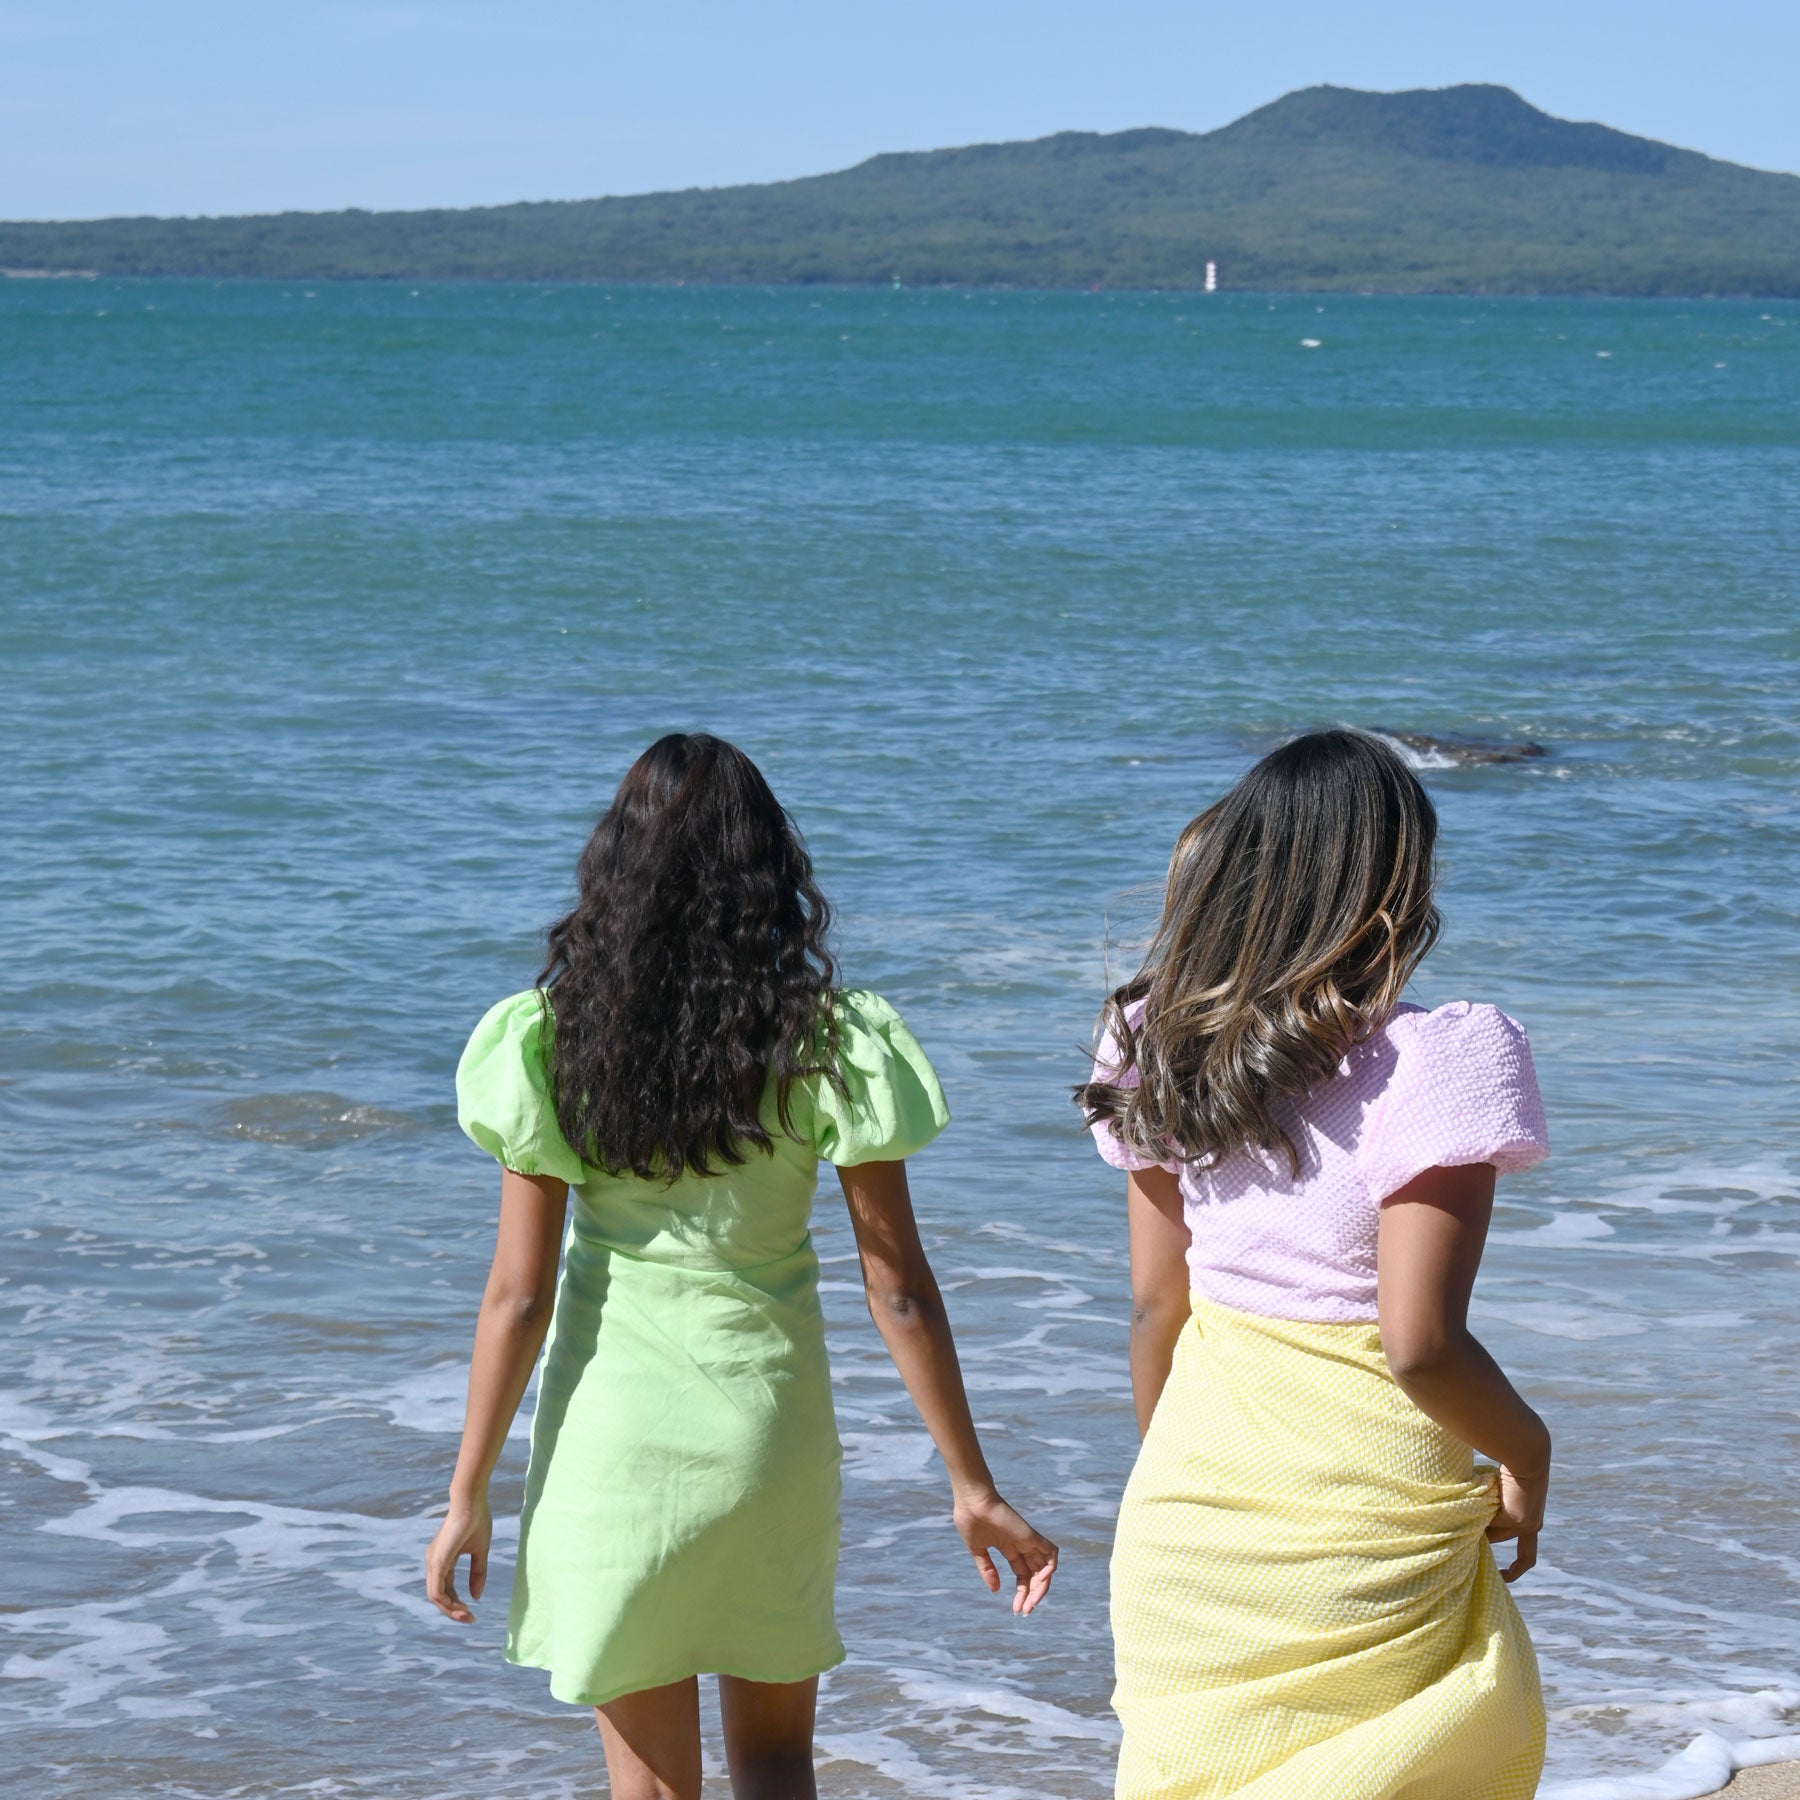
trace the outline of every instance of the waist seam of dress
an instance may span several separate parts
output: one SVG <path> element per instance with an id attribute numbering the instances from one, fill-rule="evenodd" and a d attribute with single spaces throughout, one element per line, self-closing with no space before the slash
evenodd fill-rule
<path id="1" fill-rule="evenodd" d="M 584 1243 L 630 1262 L 702 1275 L 747 1275 L 791 1261 L 796 1256 L 812 1248 L 813 1241 L 810 1231 L 791 1249 L 776 1256 L 751 1264 L 703 1264 L 674 1260 L 624 1248 L 590 1231 L 583 1231 L 577 1221 L 571 1225 L 572 1234 L 583 1239 Z"/>

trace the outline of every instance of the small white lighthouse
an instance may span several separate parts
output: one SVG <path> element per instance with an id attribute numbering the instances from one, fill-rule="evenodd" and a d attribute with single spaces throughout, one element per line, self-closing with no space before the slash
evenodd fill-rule
<path id="1" fill-rule="evenodd" d="M 1217 291 L 1218 282 L 1217 277 L 1217 262 L 1209 259 L 1205 265 L 1204 292 L 1211 293 Z"/>

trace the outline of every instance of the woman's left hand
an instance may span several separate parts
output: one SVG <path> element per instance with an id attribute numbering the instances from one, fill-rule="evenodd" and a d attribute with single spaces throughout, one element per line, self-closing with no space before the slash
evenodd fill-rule
<path id="1" fill-rule="evenodd" d="M 1512 1565 L 1501 1571 L 1503 1582 L 1512 1583 L 1536 1565 L 1539 1537 L 1544 1521 L 1549 1472 L 1547 1467 L 1524 1475 L 1504 1466 L 1495 1470 L 1496 1511 L 1485 1533 L 1490 1542 L 1517 1541 Z"/>
<path id="2" fill-rule="evenodd" d="M 469 1598 L 479 1600 L 484 1589 L 492 1530 L 491 1512 L 485 1494 L 478 1498 L 460 1499 L 453 1495 L 444 1521 L 426 1552 L 426 1595 L 446 1616 L 459 1623 L 473 1623 L 473 1611 L 457 1594 L 455 1582 L 457 1564 L 465 1554 L 470 1558 Z"/>
<path id="3" fill-rule="evenodd" d="M 991 1552 L 997 1549 L 1011 1568 L 1017 1581 L 1011 1609 L 1018 1615 L 1028 1614 L 1047 1596 L 1058 1561 L 1058 1547 L 1036 1530 L 993 1489 L 983 1493 L 956 1498 L 953 1515 L 956 1527 L 976 1563 L 981 1579 L 991 1592 L 1000 1592 L 1001 1580 Z"/>

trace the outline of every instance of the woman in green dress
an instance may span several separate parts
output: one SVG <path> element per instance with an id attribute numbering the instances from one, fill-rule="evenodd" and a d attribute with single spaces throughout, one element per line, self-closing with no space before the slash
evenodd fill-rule
<path id="1" fill-rule="evenodd" d="M 459 1118 L 468 1134 L 502 1163 L 498 1241 L 476 1329 L 464 1433 L 445 1519 L 426 1556 L 428 1596 L 453 1621 L 471 1621 L 454 1579 L 467 1555 L 471 1599 L 482 1594 L 492 1531 L 486 1486 L 541 1349 L 542 1353 L 506 1656 L 549 1671 L 553 1695 L 596 1708 L 614 1800 L 695 1800 L 701 1789 L 697 1675 L 718 1674 L 728 1764 L 738 1800 L 811 1800 L 816 1681 L 845 1654 L 834 1623 L 840 1463 L 809 1219 L 820 1159 L 836 1165 L 856 1236 L 871 1313 L 948 1470 L 955 1524 L 990 1590 L 999 1591 L 996 1549 L 1015 1573 L 1014 1611 L 1030 1612 L 1047 1592 L 1058 1554 L 997 1492 L 976 1438 L 943 1305 L 914 1224 L 903 1160 L 940 1132 L 949 1115 L 933 1068 L 894 1009 L 873 993 L 839 990 L 826 940 L 830 912 L 793 826 L 749 758 L 715 737 L 670 735 L 635 762 L 581 855 L 576 907 L 553 927 L 539 986 L 497 1004 L 476 1027 L 458 1069 Z"/>

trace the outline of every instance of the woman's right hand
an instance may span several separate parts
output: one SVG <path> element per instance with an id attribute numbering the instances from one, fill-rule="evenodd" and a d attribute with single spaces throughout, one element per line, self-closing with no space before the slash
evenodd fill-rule
<path id="1" fill-rule="evenodd" d="M 1550 1469 L 1547 1462 L 1540 1471 L 1522 1473 L 1501 1465 L 1496 1472 L 1498 1506 L 1485 1534 L 1491 1542 L 1516 1540 L 1517 1546 L 1511 1566 L 1501 1571 L 1503 1581 L 1513 1582 L 1532 1568 L 1537 1560 L 1537 1545 L 1544 1518 Z"/>
<path id="2" fill-rule="evenodd" d="M 444 1520 L 426 1552 L 426 1597 L 449 1618 L 460 1623 L 473 1623 L 474 1613 L 455 1591 L 456 1565 L 465 1554 L 470 1558 L 469 1597 L 478 1600 L 484 1591 L 493 1520 L 485 1493 L 477 1497 L 460 1498 L 453 1494 Z"/>

